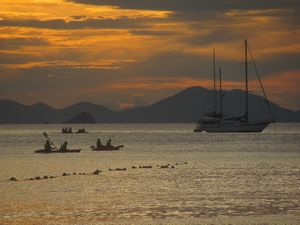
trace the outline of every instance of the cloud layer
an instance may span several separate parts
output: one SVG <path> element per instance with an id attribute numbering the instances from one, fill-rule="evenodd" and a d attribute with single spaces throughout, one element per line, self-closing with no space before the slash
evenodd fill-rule
<path id="1" fill-rule="evenodd" d="M 121 107 L 151 103 L 189 86 L 200 85 L 210 88 L 212 84 L 212 49 L 216 48 L 217 58 L 217 67 L 222 67 L 225 88 L 243 88 L 243 39 L 248 39 L 258 66 L 263 75 L 266 88 L 272 100 L 278 103 L 294 109 L 300 109 L 300 104 L 294 96 L 299 96 L 300 50 L 299 3 L 295 0 L 279 0 L 275 2 L 267 0 L 242 1 L 236 0 L 223 1 L 215 0 L 210 1 L 198 0 L 153 0 L 149 1 L 131 0 L 54 0 L 44 1 L 40 0 L 16 1 L 3 0 L 0 16 L 0 93 L 3 98 L 13 99 L 26 103 L 41 101 L 57 106 L 61 106 L 84 100 Z M 259 91 L 255 83 L 254 71 L 250 69 L 253 91 Z"/>

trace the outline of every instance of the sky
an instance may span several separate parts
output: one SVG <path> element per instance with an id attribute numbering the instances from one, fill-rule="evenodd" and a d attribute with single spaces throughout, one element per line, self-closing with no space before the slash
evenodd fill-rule
<path id="1" fill-rule="evenodd" d="M 1 0 L 0 15 L 0 99 L 10 99 L 26 104 L 41 102 L 60 108 L 77 102 L 86 101 L 104 105 L 115 110 L 136 106 L 148 105 L 192 86 L 200 86 L 212 89 L 212 50 L 216 50 L 216 66 L 222 68 L 223 85 L 224 89 L 244 89 L 244 40 L 247 39 L 267 93 L 270 100 L 282 106 L 295 110 L 300 110 L 300 4 L 299 0 L 184 0 L 5 0 Z M 249 64 L 250 91 L 256 94 L 262 94 L 253 67 Z"/>

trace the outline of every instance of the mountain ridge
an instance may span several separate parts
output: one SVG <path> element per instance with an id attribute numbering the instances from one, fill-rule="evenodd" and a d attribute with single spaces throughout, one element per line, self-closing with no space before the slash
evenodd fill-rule
<path id="1" fill-rule="evenodd" d="M 0 100 L 0 124 L 19 123 L 64 123 L 75 117 L 83 112 L 87 112 L 94 118 L 96 123 L 190 123 L 195 122 L 205 114 L 211 111 L 213 107 L 213 91 L 202 87 L 190 87 L 180 91 L 174 95 L 165 98 L 150 105 L 117 111 L 111 110 L 104 106 L 88 102 L 80 102 L 61 108 L 54 108 L 46 104 L 41 102 L 31 105 L 27 105 L 10 100 Z M 239 114 L 243 114 L 245 107 L 244 98 L 245 92 L 238 89 L 224 91 L 223 108 L 224 113 L 230 115 Z M 271 120 L 264 98 L 253 94 L 249 94 L 249 115 L 253 120 L 269 118 Z M 281 122 L 300 122 L 300 110 L 294 111 L 280 106 L 270 101 L 270 105 L 275 115 L 276 121 Z M 217 103 L 219 100 L 218 93 L 216 97 Z M 219 111 L 219 103 L 215 106 Z"/>

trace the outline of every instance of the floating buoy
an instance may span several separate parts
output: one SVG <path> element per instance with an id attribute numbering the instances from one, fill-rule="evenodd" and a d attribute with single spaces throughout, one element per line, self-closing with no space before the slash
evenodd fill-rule
<path id="1" fill-rule="evenodd" d="M 139 166 L 139 168 L 152 168 L 151 164 L 150 166 Z"/>
<path id="2" fill-rule="evenodd" d="M 102 170 L 98 170 L 98 169 L 94 171 L 93 174 L 97 175 L 102 172 L 100 171 Z"/>
<path id="3" fill-rule="evenodd" d="M 115 169 L 107 169 L 110 171 L 126 171 L 126 168 L 117 168 Z"/>

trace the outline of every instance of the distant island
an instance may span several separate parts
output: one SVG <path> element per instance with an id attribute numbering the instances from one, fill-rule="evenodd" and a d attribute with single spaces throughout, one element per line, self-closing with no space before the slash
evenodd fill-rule
<path id="1" fill-rule="evenodd" d="M 87 102 L 82 102 L 60 109 L 53 108 L 43 103 L 39 103 L 32 105 L 25 105 L 14 101 L 6 100 L 0 100 L 0 124 L 31 123 L 82 123 L 87 123 L 91 122 L 100 123 L 195 123 L 200 118 L 210 111 L 212 107 L 211 102 L 213 94 L 211 90 L 200 87 L 190 87 L 170 97 L 164 99 L 148 106 L 134 108 L 118 111 L 113 111 L 103 106 Z M 241 114 L 244 112 L 245 103 L 243 102 L 245 93 L 241 90 L 232 90 L 228 91 L 224 91 L 224 113 L 228 115 Z M 250 120 L 254 120 L 270 117 L 265 101 L 261 96 L 250 94 L 249 99 L 249 104 L 253 105 L 252 109 L 249 113 Z M 300 122 L 300 111 L 295 111 L 281 107 L 271 101 L 271 107 L 277 122 Z"/>
<path id="2" fill-rule="evenodd" d="M 95 121 L 94 117 L 90 114 L 86 112 L 82 112 L 80 113 L 74 117 L 67 121 L 65 122 L 68 124 L 75 124 L 77 123 L 82 124 L 95 123 Z"/>

